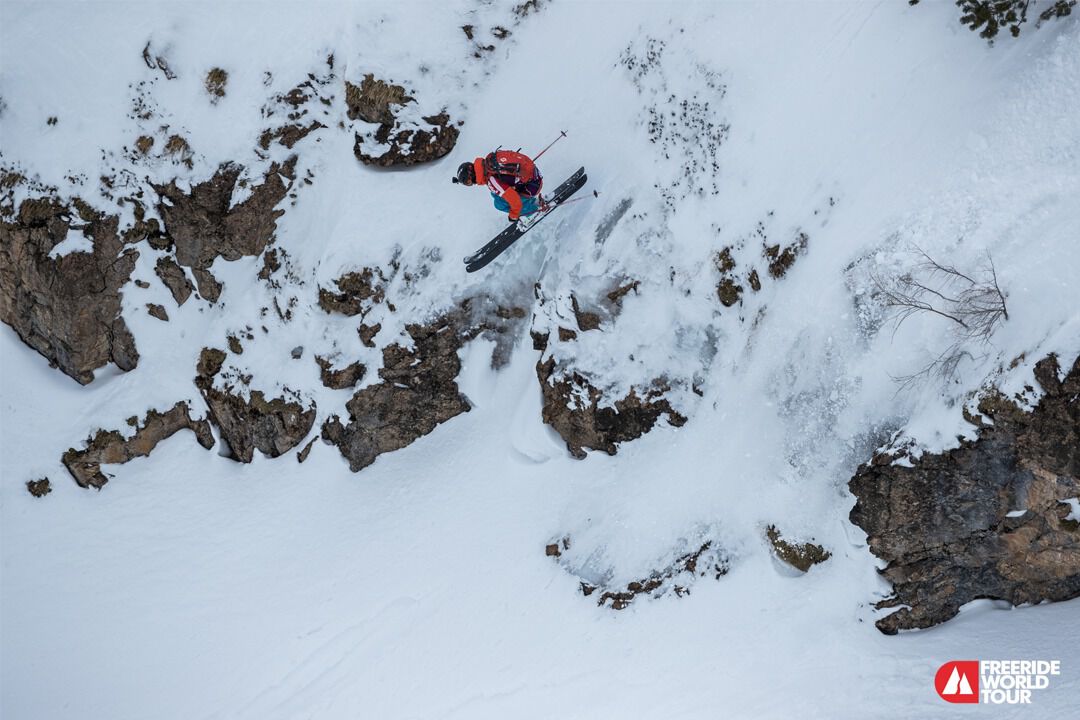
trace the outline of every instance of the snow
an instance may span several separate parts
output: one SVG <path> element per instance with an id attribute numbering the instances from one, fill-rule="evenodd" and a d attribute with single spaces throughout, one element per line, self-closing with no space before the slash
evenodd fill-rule
<path id="1" fill-rule="evenodd" d="M 72 253 L 93 253 L 93 240 L 89 238 L 80 230 L 72 228 L 68 230 L 64 239 L 55 245 L 47 256 L 55 260 Z"/>
<path id="2" fill-rule="evenodd" d="M 153 273 L 157 255 L 144 246 L 122 304 L 142 358 L 130 374 L 104 367 L 86 388 L 61 375 L 4 327 L 1 391 L 2 708 L 4 718 L 584 717 L 790 717 L 933 717 L 949 713 L 931 686 L 938 665 L 959 658 L 1061 658 L 1063 674 L 1027 708 L 983 707 L 995 717 L 1070 717 L 1080 685 L 1076 602 L 1015 609 L 979 600 L 940 628 L 888 638 L 875 630 L 873 603 L 888 593 L 861 531 L 848 522 L 847 478 L 879 445 L 915 443 L 911 455 L 948 449 L 973 433 L 960 410 L 989 381 L 1013 395 L 1034 384 L 1033 363 L 1053 351 L 1069 366 L 1080 348 L 1080 244 L 1080 22 L 1072 16 L 989 46 L 958 24 L 952 3 L 547 4 L 519 19 L 508 2 L 247 4 L 3 2 L 0 53 L 2 162 L 101 208 L 110 204 L 95 179 L 114 168 L 129 168 L 133 181 L 200 183 L 224 161 L 240 162 L 255 179 L 288 151 L 255 152 L 258 134 L 285 121 L 269 100 L 308 78 L 335 73 L 321 129 L 299 144 L 296 197 L 284 200 L 276 237 L 293 273 L 277 291 L 256 280 L 260 258 L 214 262 L 222 300 L 175 303 Z M 199 351 L 241 333 L 245 354 L 227 359 L 270 395 L 287 386 L 318 405 L 317 427 L 352 395 L 320 385 L 314 354 L 364 362 L 374 383 L 382 355 L 358 341 L 355 319 L 325 314 L 314 302 L 316 286 L 395 257 L 419 280 L 388 279 L 398 313 L 375 309 L 379 343 L 407 342 L 403 327 L 482 290 L 500 303 L 534 308 L 533 330 L 573 327 L 572 293 L 584 309 L 624 279 L 640 281 L 605 327 L 549 351 L 616 396 L 662 376 L 687 422 L 576 462 L 541 417 L 535 353 L 525 333 L 506 368 L 491 370 L 492 343 L 477 340 L 462 350 L 461 386 L 474 408 L 354 476 L 334 448 L 317 443 L 304 465 L 287 456 L 240 465 L 177 434 L 145 458 L 104 468 L 113 478 L 99 494 L 75 487 L 58 458 L 97 428 L 125 429 L 124 419 L 186 399 L 202 408 L 192 378 Z M 951 386 L 929 381 L 898 392 L 894 378 L 915 372 L 951 341 L 941 318 L 915 317 L 895 330 L 864 304 L 871 271 L 910 267 L 912 245 L 965 268 L 991 253 L 1008 295 L 1010 318 Z M 453 167 L 498 144 L 537 152 L 564 128 L 569 135 L 540 160 L 549 188 L 583 164 L 598 195 L 561 209 L 482 273 L 466 274 L 458 263 L 503 225 L 483 191 L 450 185 Z M 426 114 L 444 108 L 466 123 L 450 157 L 406 171 L 377 171 L 357 164 L 340 85 L 369 73 L 407 84 Z M 567 567 L 618 586 L 647 575 L 707 538 L 730 556 L 729 574 L 696 581 L 689 596 L 639 600 L 622 612 L 599 608 L 543 546 L 570 535 Z M 766 524 L 825 545 L 834 557 L 798 577 L 776 563 L 763 535 Z M 763 286 L 729 309 L 717 302 L 714 252 L 730 246 L 740 274 L 756 266 Z M 759 228 L 773 245 L 807 232 L 808 247 L 782 279 L 767 277 Z M 650 143 L 649 108 L 666 110 L 669 98 L 688 102 L 692 129 L 668 124 Z M 156 154 L 171 133 L 190 142 L 192 167 Z M 709 162 L 699 123 L 713 123 L 717 163 L 684 180 L 687 164 Z M 213 104 L 201 84 L 211 66 L 229 71 L 225 97 Z M 49 475 L 54 492 L 33 499 L 24 482 Z M 152 157 L 130 159 L 136 137 L 154 135 Z M 146 43 L 178 76 L 145 66 Z M 149 301 L 167 307 L 168 324 L 146 315 Z M 291 323 L 271 308 L 296 297 Z M 642 72 L 626 59 L 660 57 Z M 489 35 L 496 24 L 513 32 L 504 42 Z M 139 97 L 155 115 L 133 118 Z"/>

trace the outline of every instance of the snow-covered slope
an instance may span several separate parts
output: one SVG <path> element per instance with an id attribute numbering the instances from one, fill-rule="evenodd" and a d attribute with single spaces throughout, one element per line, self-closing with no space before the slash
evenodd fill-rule
<path id="1" fill-rule="evenodd" d="M 276 283 L 259 282 L 260 256 L 212 262 L 222 299 L 178 304 L 154 274 L 158 254 L 143 243 L 122 306 L 141 356 L 131 373 L 107 366 L 84 388 L 58 372 L 6 327 L 1 331 L 2 715 L 9 718 L 664 717 L 938 717 L 954 711 L 933 693 L 933 671 L 950 658 L 1061 658 L 1064 673 L 1027 708 L 982 708 L 997 715 L 1067 717 L 1080 689 L 1079 607 L 1068 603 L 1001 612 L 990 600 L 973 603 L 945 627 L 888 638 L 875 630 L 873 602 L 889 593 L 861 531 L 849 522 L 851 473 L 898 430 L 933 453 L 975 434 L 962 409 L 989 382 L 1012 394 L 1031 384 L 1034 363 L 1053 352 L 1069 367 L 1080 348 L 1080 23 L 1071 17 L 991 47 L 957 24 L 952 3 L 512 3 L 475 1 L 353 4 L 21 3 L 0 3 L 0 150 L 4 166 L 133 221 L 115 197 L 176 178 L 182 190 L 207 180 L 223 162 L 239 163 L 254 186 L 274 163 L 299 156 L 273 242 L 288 260 Z M 111 482 L 98 494 L 69 483 L 60 456 L 92 432 L 183 400 L 204 407 L 192 380 L 201 349 L 242 340 L 226 362 L 271 396 L 288 388 L 317 407 L 316 431 L 353 393 L 323 387 L 313 355 L 368 365 L 363 387 L 377 383 L 386 343 L 410 344 L 406 328 L 477 296 L 529 311 L 507 365 L 491 369 L 492 341 L 466 343 L 458 383 L 473 409 L 354 475 L 335 448 L 318 443 L 302 465 L 289 453 L 241 465 L 178 434 L 146 457 L 107 467 Z M 875 277 L 915 266 L 913 245 L 956 267 L 978 269 L 989 252 L 1008 297 L 1009 318 L 986 344 L 974 343 L 953 381 L 897 385 L 954 342 L 949 321 L 923 314 L 894 329 L 867 299 Z M 591 193 L 546 221 L 482 273 L 466 274 L 459 261 L 505 225 L 482 191 L 449 184 L 455 166 L 500 145 L 536 152 L 564 128 L 569 134 L 540 161 L 549 183 L 587 166 Z M 578 462 L 543 419 L 536 363 L 549 357 L 614 400 L 656 386 L 686 419 Z M 406 84 L 421 110 L 463 121 L 456 147 L 445 159 L 399 171 L 359 164 L 342 85 L 369 74 Z M 397 310 L 377 309 L 378 347 L 364 344 L 352 319 L 322 311 L 317 291 L 364 267 L 396 268 L 385 289 Z M 581 594 L 581 584 L 622 589 L 705 545 L 725 573 L 616 612 Z M 317 129 L 291 149 L 256 142 L 290 110 L 276 100 L 310 78 Z M 768 525 L 826 547 L 833 557 L 802 575 L 777 561 L 765 537 Z M 138 153 L 135 141 L 147 135 L 160 147 L 177 134 L 190 151 Z M 224 96 L 214 102 L 203 83 L 214 66 L 229 72 Z M 42 500 L 26 492 L 25 481 L 49 475 L 54 491 Z M 602 319 L 600 332 L 578 328 L 574 304 Z M 168 323 L 146 314 L 148 302 L 167 308 Z M 543 353 L 534 350 L 528 331 L 549 337 Z M 28 184 L 13 189 L 15 204 L 35 192 Z M 637 282 L 616 304 L 606 294 Z"/>

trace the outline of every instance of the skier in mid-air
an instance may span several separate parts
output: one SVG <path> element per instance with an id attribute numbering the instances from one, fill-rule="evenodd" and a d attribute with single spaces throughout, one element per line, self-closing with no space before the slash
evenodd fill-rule
<path id="1" fill-rule="evenodd" d="M 496 209 L 507 213 L 507 218 L 511 223 L 480 249 L 463 258 L 467 272 L 474 272 L 486 266 L 560 205 L 571 201 L 570 197 L 584 186 L 588 179 L 582 166 L 545 198 L 540 195 L 543 184 L 543 178 L 535 162 L 561 138 L 568 136 L 563 130 L 556 139 L 532 158 L 517 151 L 496 150 L 472 161 L 460 164 L 452 181 L 466 186 L 483 185 L 491 192 Z"/>
<path id="2" fill-rule="evenodd" d="M 468 186 L 484 184 L 491 193 L 496 209 L 508 213 L 508 222 L 517 223 L 519 228 L 527 228 L 527 218 L 544 208 L 540 194 L 543 183 L 542 175 L 531 158 L 517 151 L 497 150 L 486 155 L 460 165 L 452 182 Z"/>

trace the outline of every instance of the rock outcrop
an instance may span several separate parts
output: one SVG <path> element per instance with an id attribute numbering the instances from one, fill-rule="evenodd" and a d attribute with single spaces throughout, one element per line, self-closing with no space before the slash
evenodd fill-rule
<path id="1" fill-rule="evenodd" d="M 961 446 L 944 454 L 907 458 L 907 464 L 893 464 L 899 456 L 882 452 L 858 471 L 848 485 L 857 499 L 850 520 L 867 532 L 871 552 L 889 563 L 881 572 L 893 586 L 895 595 L 877 604 L 879 608 L 902 608 L 876 622 L 878 628 L 889 635 L 903 629 L 929 627 L 952 618 L 963 604 L 979 598 L 1003 599 L 1015 605 L 1080 597 L 1080 525 L 1070 519 L 1073 503 L 1080 494 L 1080 358 L 1062 381 L 1057 359 L 1052 355 L 1036 364 L 1035 374 L 1045 393 L 1032 413 L 1023 412 L 1015 403 L 999 395 L 985 396 L 979 405 L 979 412 L 994 423 L 981 426 L 977 440 L 961 442 Z"/>
<path id="2" fill-rule="evenodd" d="M 355 134 L 354 153 L 362 163 L 383 167 L 404 166 L 433 161 L 448 154 L 456 143 L 459 132 L 445 111 L 415 119 L 403 111 L 408 104 L 417 102 L 409 96 L 403 86 L 391 84 L 375 78 L 373 74 L 367 74 L 359 86 L 346 82 L 346 100 L 349 118 L 379 125 L 376 130 Z"/>
<path id="3" fill-rule="evenodd" d="M 0 221 L 0 320 L 10 325 L 24 341 L 66 374 L 85 386 L 94 379 L 94 370 L 112 362 L 126 372 L 136 367 L 139 357 L 133 337 L 121 314 L 121 289 L 133 272 L 139 252 L 124 248 L 124 241 L 118 234 L 118 217 L 101 214 L 77 199 L 71 208 L 51 198 L 25 199 L 12 221 Z M 58 245 L 81 242 L 81 246 L 67 252 Z"/>
<path id="4" fill-rule="evenodd" d="M 209 409 L 209 419 L 219 428 L 222 437 L 228 444 L 233 459 L 245 463 L 252 462 L 255 449 L 272 458 L 280 456 L 299 444 L 309 433 L 315 421 L 316 409 L 314 403 L 305 408 L 299 396 L 267 399 L 263 391 L 251 390 L 244 397 L 229 382 L 222 387 L 215 387 L 214 378 L 219 372 L 225 358 L 223 351 L 208 348 L 203 350 L 199 360 L 195 382 L 201 391 Z"/>
<path id="5" fill-rule="evenodd" d="M 650 431 L 661 416 L 666 415 L 668 423 L 680 428 L 686 421 L 685 417 L 673 409 L 664 395 L 666 389 L 661 383 L 640 395 L 633 389 L 624 397 L 609 405 L 599 406 L 604 400 L 603 393 L 578 372 L 573 371 L 557 374 L 555 359 L 550 357 L 536 365 L 543 396 L 542 418 L 563 438 L 571 455 L 579 459 L 586 457 L 585 448 L 603 451 L 610 455 L 616 454 L 617 444 L 638 438 Z"/>
<path id="6" fill-rule="evenodd" d="M 358 361 L 352 363 L 340 369 L 334 369 L 332 360 L 316 355 L 315 359 L 320 368 L 320 378 L 323 385 L 331 389 L 346 389 L 354 386 L 361 381 L 366 373 L 366 366 Z"/>
<path id="7" fill-rule="evenodd" d="M 175 263 L 192 269 L 200 295 L 212 302 L 216 301 L 222 288 L 208 269 L 218 257 L 233 261 L 245 256 L 257 256 L 263 252 L 275 233 L 277 220 L 285 211 L 274 208 L 285 196 L 295 178 L 296 156 L 282 164 L 274 163 L 267 172 L 262 183 L 252 189 L 246 199 L 234 205 L 232 201 L 234 193 L 245 181 L 241 180 L 242 166 L 230 163 L 222 164 L 210 180 L 192 186 L 190 192 L 183 192 L 173 180 L 170 184 L 153 186 L 161 199 L 157 206 L 163 220 L 166 232 L 175 245 Z M 174 296 L 183 295 L 182 282 L 167 265 L 160 269 L 172 278 L 169 286 Z"/>
<path id="8" fill-rule="evenodd" d="M 773 525 L 769 525 L 766 529 L 766 536 L 777 558 L 802 572 L 808 572 L 813 565 L 823 563 L 831 557 L 831 553 L 822 546 L 811 542 L 794 542 L 785 540 L 780 530 Z"/>
<path id="9" fill-rule="evenodd" d="M 319 306 L 328 313 L 339 313 L 349 316 L 366 316 L 374 306 L 384 301 L 387 279 L 380 268 L 365 267 L 361 271 L 346 273 L 334 281 L 338 291 L 323 288 L 319 289 Z"/>
<path id="10" fill-rule="evenodd" d="M 100 430 L 87 440 L 85 448 L 81 450 L 69 449 L 62 457 L 62 461 L 80 487 L 101 489 L 109 480 L 101 470 L 101 464 L 124 463 L 136 457 L 148 456 L 158 443 L 183 429 L 189 429 L 194 433 L 199 444 L 208 449 L 215 445 L 209 424 L 205 419 L 198 420 L 192 419 L 187 402 L 179 402 L 163 414 L 151 409 L 146 415 L 140 427 L 134 417 L 127 422 L 137 428 L 133 436 L 126 438 L 118 431 Z"/>
<path id="11" fill-rule="evenodd" d="M 194 288 L 181 267 L 170 257 L 160 257 L 156 263 L 155 272 L 169 290 L 178 306 L 183 305 L 190 296 Z"/>
<path id="12" fill-rule="evenodd" d="M 411 324 L 406 328 L 413 341 L 414 349 L 410 350 L 396 343 L 383 349 L 383 367 L 377 372 L 382 382 L 360 390 L 346 403 L 350 421 L 345 426 L 337 416 L 331 417 L 322 427 L 322 439 L 337 446 L 347 460 L 352 471 L 356 472 L 373 463 L 379 454 L 402 448 L 434 430 L 436 426 L 470 409 L 469 403 L 459 390 L 456 381 L 461 366 L 458 351 L 470 336 L 459 312 L 451 312 L 426 325 Z"/>
<path id="13" fill-rule="evenodd" d="M 462 324 L 461 313 L 453 312 L 439 317 L 429 325 L 408 325 L 406 329 L 413 340 L 414 350 L 408 350 L 396 343 L 382 350 L 382 367 L 379 371 L 380 382 L 356 393 L 345 406 L 349 411 L 349 425 L 343 425 L 335 415 L 323 425 L 323 439 L 336 446 L 349 461 L 349 468 L 355 473 L 372 464 L 381 453 L 400 449 L 434 430 L 436 426 L 469 410 L 469 402 L 458 390 L 457 376 L 462 367 L 457 352 L 469 337 Z"/>

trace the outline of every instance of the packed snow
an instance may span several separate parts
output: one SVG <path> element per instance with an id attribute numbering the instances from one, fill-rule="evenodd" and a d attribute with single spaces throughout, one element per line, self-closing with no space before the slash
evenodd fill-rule
<path id="1" fill-rule="evenodd" d="M 0 714 L 9 719 L 204 718 L 948 717 L 961 712 L 934 694 L 934 671 L 951 659 L 1061 659 L 1062 674 L 1028 706 L 980 706 L 993 717 L 1071 718 L 1080 696 L 1080 603 L 1018 608 L 982 599 L 939 628 L 887 637 L 875 630 L 873 603 L 889 593 L 860 529 L 849 523 L 848 478 L 882 444 L 915 441 L 919 452 L 938 452 L 975 433 L 961 411 L 979 389 L 994 384 L 1012 395 L 1033 384 L 1033 364 L 1053 351 L 1069 366 L 1080 348 L 1080 21 L 1075 15 L 990 45 L 957 23 L 953 2 L 677 3 L 543 2 L 520 14 L 516 2 L 96 3 L 2 1 L 0 14 L 0 161 L 59 192 L 120 213 L 96 178 L 123 168 L 131 190 L 147 180 L 198 184 L 229 160 L 257 179 L 291 150 L 257 148 L 275 98 L 312 76 L 327 99 L 321 128 L 296 146 L 298 184 L 281 205 L 275 243 L 289 258 L 281 288 L 255 281 L 261 258 L 214 262 L 222 301 L 176 303 L 154 275 L 156 255 L 144 248 L 122 302 L 142 358 L 129 374 L 106 365 L 82 388 L 2 327 Z M 335 448 L 318 443 L 302 466 L 293 453 L 244 465 L 198 446 L 182 431 L 145 458 L 105 467 L 111 482 L 98 493 L 71 483 L 59 457 L 98 428 L 125 429 L 125 419 L 187 399 L 202 408 L 192 377 L 200 350 L 262 324 L 230 363 L 269 393 L 288 387 L 319 406 L 315 430 L 353 394 L 321 385 L 314 354 L 365 362 L 374 383 L 382 354 L 359 341 L 353 319 L 322 312 L 314 296 L 342 273 L 394 261 L 410 271 L 388 281 L 399 312 L 381 314 L 380 345 L 472 294 L 530 308 L 537 332 L 573 322 L 572 298 L 595 299 L 626 280 L 640 283 L 603 329 L 548 349 L 614 398 L 662 378 L 687 421 L 578 462 L 542 419 L 532 343 L 523 331 L 507 366 L 492 369 L 493 342 L 477 340 L 464 347 L 459 385 L 474 408 L 354 475 Z M 915 268 L 918 249 L 973 273 L 992 258 L 1010 313 L 988 342 L 971 344 L 954 379 L 900 383 L 956 342 L 949 322 L 923 313 L 897 326 L 864 301 L 877 275 Z M 569 133 L 539 161 L 549 189 L 582 165 L 591 179 L 581 195 L 478 274 L 458 263 L 506 225 L 482 190 L 450 185 L 454 167 L 499 145 L 536 153 L 563 130 Z M 342 87 L 370 73 L 407 85 L 423 115 L 444 110 L 463 123 L 455 151 L 438 162 L 402 170 L 375 170 L 356 161 Z M 581 594 L 581 581 L 625 586 L 707 542 L 723 554 L 728 573 L 616 612 Z M 802 575 L 777 562 L 763 533 L 770 524 L 826 546 L 833 557 Z M 740 274 L 757 269 L 761 286 L 726 308 L 717 299 L 717 253 L 726 247 Z M 177 156 L 132 152 L 137 137 L 180 134 L 190 148 Z M 808 238 L 783 277 L 769 276 L 763 245 L 795 246 Z M 210 67 L 228 70 L 226 94 L 215 101 L 203 85 Z M 49 476 L 54 491 L 42 500 L 26 493 L 25 481 Z M 291 322 L 259 309 L 296 298 Z M 573 543 L 558 563 L 544 549 L 565 536 Z M 55 253 L 89 251 L 86 238 L 71 237 Z M 167 307 L 169 323 L 146 315 L 147 302 Z M 143 58 L 163 58 L 174 78 Z"/>

